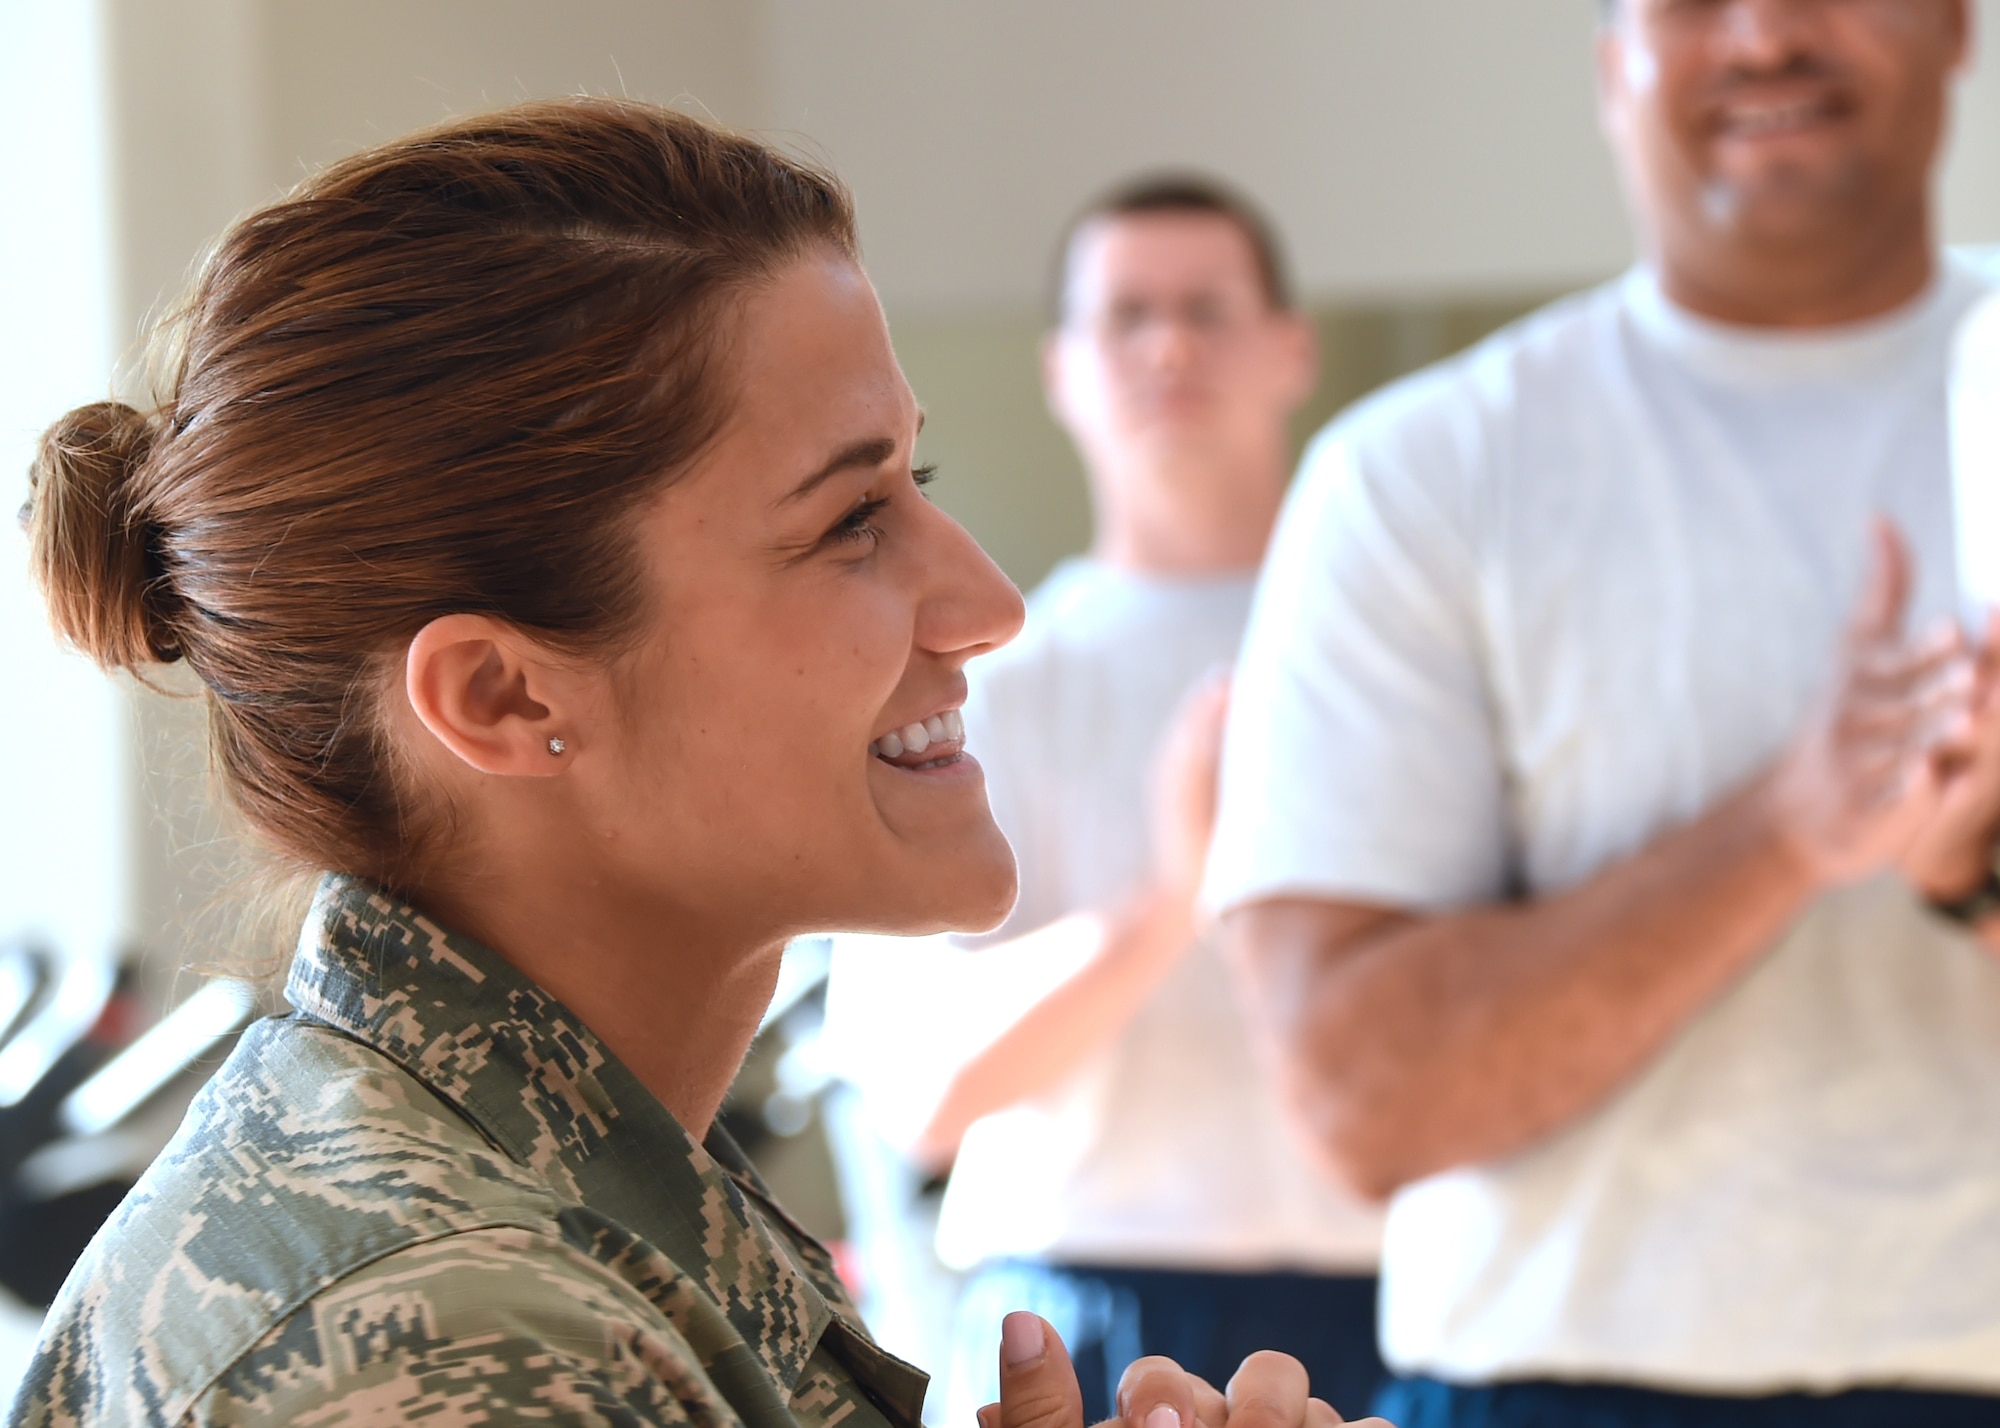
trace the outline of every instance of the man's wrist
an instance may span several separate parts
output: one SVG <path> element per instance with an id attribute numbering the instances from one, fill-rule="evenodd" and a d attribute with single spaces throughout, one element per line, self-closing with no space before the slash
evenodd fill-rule
<path id="1" fill-rule="evenodd" d="M 1977 895 L 1993 876 L 1993 871 L 1985 859 L 1942 871 L 1930 869 L 1909 873 L 1911 883 L 1926 902 L 1937 905 L 1956 903 Z"/>
<path id="2" fill-rule="evenodd" d="M 1980 876 L 1968 885 L 1961 881 L 1957 886 L 1944 891 L 1924 889 L 1925 901 L 1934 912 L 1945 918 L 1968 928 L 1974 928 L 2000 914 L 2000 869 L 1995 869 L 1990 850 Z"/>
<path id="3" fill-rule="evenodd" d="M 1919 843 L 1902 863 L 1907 877 L 1927 902 L 1938 906 L 1966 901 L 1977 896 L 2000 872 L 2000 828 L 1989 828 L 1969 837 L 1963 835 L 1952 840 L 1949 851 L 1942 852 Z"/>
<path id="4" fill-rule="evenodd" d="M 1788 900 L 1803 904 L 1824 891 L 1829 883 L 1825 863 L 1808 840 L 1799 836 L 1792 819 L 1786 817 L 1783 785 L 1784 771 L 1782 765 L 1751 784 L 1737 806 L 1749 819 L 1749 844 L 1760 866 L 1770 869 L 1773 877 L 1785 887 Z"/>

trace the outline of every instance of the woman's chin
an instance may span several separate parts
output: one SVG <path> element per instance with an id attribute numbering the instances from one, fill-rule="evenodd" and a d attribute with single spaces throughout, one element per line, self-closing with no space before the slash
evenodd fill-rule
<path id="1" fill-rule="evenodd" d="M 889 888 L 879 888 L 867 907 L 857 910 L 840 930 L 900 936 L 916 936 L 947 932 L 980 933 L 1000 926 L 1014 906 L 1018 892 L 1018 875 L 1012 851 L 995 829 L 989 838 L 974 839 L 974 846 L 951 849 L 951 854 L 926 856 L 921 874 L 897 877 Z"/>
<path id="2" fill-rule="evenodd" d="M 999 927 L 1013 909 L 1018 895 L 1018 882 L 1010 857 L 1005 878 L 999 880 L 979 899 L 966 898 L 963 906 L 944 915 L 944 925 L 936 930 L 969 933 L 984 933 Z"/>
<path id="3" fill-rule="evenodd" d="M 941 930 L 974 933 L 987 932 L 1000 925 L 1014 908 L 1019 889 L 1018 869 L 1011 847 L 994 827 L 989 839 L 979 839 L 980 846 L 958 861 L 954 875 L 942 881 L 938 889 L 947 905 L 940 910 Z"/>

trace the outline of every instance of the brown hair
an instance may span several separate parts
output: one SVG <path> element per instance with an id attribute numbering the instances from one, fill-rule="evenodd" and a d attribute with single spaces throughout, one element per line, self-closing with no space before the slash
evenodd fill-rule
<path id="1" fill-rule="evenodd" d="M 106 667 L 132 670 L 183 658 L 207 687 L 212 754 L 223 790 L 279 854 L 400 884 L 435 824 L 394 770 L 379 708 L 394 657 L 423 624 L 448 612 L 490 613 L 565 649 L 606 654 L 633 635 L 640 612 L 641 571 L 626 517 L 700 453 L 727 417 L 726 336 L 735 301 L 817 244 L 855 252 L 851 199 L 835 177 L 756 142 L 665 109 L 614 99 L 544 101 L 454 122 L 340 161 L 224 235 L 168 329 L 170 386 L 151 413 L 111 401 L 71 411 L 44 436 L 30 479 L 31 559 L 57 631 Z"/>
<path id="2" fill-rule="evenodd" d="M 1065 228 L 1057 251 L 1050 310 L 1059 322 L 1064 316 L 1073 250 L 1078 235 L 1093 223 L 1126 217 L 1161 214 L 1185 214 L 1217 216 L 1235 225 L 1250 244 L 1264 296 L 1273 309 L 1291 310 L 1296 306 L 1284 257 L 1273 227 L 1256 203 L 1222 183 L 1199 174 L 1163 173 L 1140 176 L 1102 194 L 1077 213 Z"/>

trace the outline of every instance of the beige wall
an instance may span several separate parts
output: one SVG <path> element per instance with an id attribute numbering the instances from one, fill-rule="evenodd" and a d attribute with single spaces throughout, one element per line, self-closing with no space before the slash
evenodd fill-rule
<path id="1" fill-rule="evenodd" d="M 869 255 L 894 305 L 950 308 L 1035 302 L 1042 291 L 1050 237 L 1083 196 L 1129 170 L 1161 164 L 1194 164 L 1232 175 L 1270 207 L 1295 246 L 1304 290 L 1320 297 L 1564 284 L 1622 263 L 1628 245 L 1609 167 L 1595 138 L 1588 61 L 1594 7 L 1586 0 L 1266 0 L 1254 5 L 1216 5 L 1207 0 L 1038 0 L 940 6 L 920 0 L 773 0 L 771 121 L 813 136 L 857 189 Z"/>
<path id="2" fill-rule="evenodd" d="M 1005 312 L 947 316 L 901 315 L 891 321 L 897 352 L 928 417 L 919 455 L 939 466 L 940 479 L 930 490 L 934 498 L 972 532 L 1017 583 L 1032 587 L 1060 557 L 1082 550 L 1089 541 L 1090 514 L 1083 473 L 1075 452 L 1046 412 L 1038 377 L 1036 352 L 1044 324 L 1032 307 Z M 1313 310 L 1322 358 L 1320 383 L 1292 425 L 1295 447 L 1345 405 L 1392 378 L 1457 350 L 1551 296 L 1549 291 L 1520 290 L 1479 298 L 1321 302 Z"/>
<path id="3" fill-rule="evenodd" d="M 1193 163 L 1232 175 L 1270 206 L 1295 246 L 1303 289 L 1321 300 L 1541 290 L 1617 268 L 1631 249 L 1612 170 L 1596 134 L 1590 65 L 1592 0 L 1266 0 L 1252 7 L 1169 0 L 561 0 L 104 0 L 112 19 L 128 213 L 145 216 L 163 275 L 224 217 L 334 155 L 445 116 L 532 95 L 588 89 L 680 103 L 789 138 L 830 158 L 858 193 L 871 267 L 892 311 L 931 313 L 1027 308 L 1041 298 L 1050 238 L 1084 195 L 1136 167 Z M 1975 67 L 1942 190 L 1949 237 L 2000 242 L 2000 80 Z M 2000 0 L 1975 0 L 1982 24 L 2000 19 Z"/>
<path id="4" fill-rule="evenodd" d="M 345 0 L 110 0 L 131 213 L 166 218 L 151 228 L 160 276 L 171 279 L 206 227 L 335 155 L 441 117 L 532 95 L 587 89 L 683 103 L 824 153 L 858 191 L 871 266 L 892 310 L 958 311 L 1028 306 L 1040 298 L 1050 237 L 1081 198 L 1110 179 L 1149 164 L 1196 164 L 1231 174 L 1268 203 L 1295 242 L 1304 289 L 1323 296 L 1552 285 L 1616 266 L 1628 246 L 1609 172 L 1592 130 L 1587 0 L 1343 0 L 1274 0 L 1252 7 L 1219 7 L 1202 0 L 1035 0 L 947 5 L 908 0 Z"/>
<path id="5" fill-rule="evenodd" d="M 229 0 L 75 0 L 100 17 L 109 112 L 103 145 L 111 347 L 127 346 L 143 315 L 178 290 L 198 249 L 232 217 L 333 156 L 444 116 L 534 95 L 589 90 L 681 103 L 823 153 L 858 192 L 867 254 L 910 375 L 932 418 L 924 446 L 946 471 L 937 493 L 1024 583 L 1086 539 L 1087 511 L 1073 456 L 1042 410 L 1032 360 L 1050 246 L 1064 218 L 1091 190 L 1140 166 L 1193 163 L 1231 175 L 1270 206 L 1290 240 L 1327 344 L 1328 374 L 1310 415 L 1315 420 L 1383 377 L 1450 348 L 1539 296 L 1606 275 L 1626 263 L 1631 244 L 1592 115 L 1589 0 L 1264 0 L 1253 7 L 1170 0 Z M 201 798 L 194 708 L 142 697 L 128 820 L 137 854 L 130 922 L 169 958 L 198 951 L 214 937 L 203 920 L 228 883 L 230 859 Z M 2000 241 L 2000 85 L 1984 70 L 1967 85 L 1943 202 L 1953 238 Z M 35 393 L 43 414 L 102 392 L 102 373 Z M 2000 19 L 2000 0 L 1978 0 L 1983 20 Z"/>
<path id="6" fill-rule="evenodd" d="M 1588 0 L 1278 0 L 1229 8 L 1201 0 L 1037 0 L 939 5 L 927 0 L 513 0 L 218 0 L 247 19 L 260 147 L 251 161 L 267 190 L 348 149 L 445 115 L 528 95 L 588 89 L 684 103 L 826 156 L 856 190 L 868 263 L 891 313 L 901 356 L 932 418 L 925 453 L 945 470 L 937 494 L 1023 583 L 1087 540 L 1088 511 L 1074 457 L 1042 410 L 1032 363 L 1053 238 L 1076 205 L 1107 181 L 1151 165 L 1197 165 L 1229 175 L 1272 208 L 1324 329 L 1328 375 L 1308 414 L 1311 424 L 1384 377 L 1441 354 L 1532 299 L 1605 276 L 1628 262 L 1632 246 L 1612 167 L 1596 131 L 1590 55 L 1596 7 Z M 1981 69 L 1967 86 L 1943 196 L 1953 238 L 2000 241 L 2000 84 Z M 2000 17 L 2000 0 L 1981 0 L 1982 17 Z"/>

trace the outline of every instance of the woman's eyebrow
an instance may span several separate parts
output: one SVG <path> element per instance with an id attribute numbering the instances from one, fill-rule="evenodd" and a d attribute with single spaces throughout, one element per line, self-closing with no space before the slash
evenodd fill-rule
<path id="1" fill-rule="evenodd" d="M 885 463 L 897 450 L 896 439 L 888 437 L 875 437 L 856 442 L 840 450 L 824 465 L 806 478 L 779 501 L 778 505 L 786 505 L 804 498 L 831 477 L 850 469 L 872 469 Z M 919 412 L 918 429 L 920 434 L 924 424 L 924 414 Z"/>
<path id="2" fill-rule="evenodd" d="M 878 437 L 854 443 L 842 449 L 827 462 L 781 499 L 780 504 L 788 504 L 802 499 L 830 478 L 846 470 L 858 468 L 872 469 L 885 463 L 896 451 L 896 443 L 892 438 Z"/>

